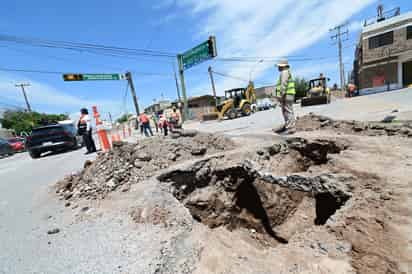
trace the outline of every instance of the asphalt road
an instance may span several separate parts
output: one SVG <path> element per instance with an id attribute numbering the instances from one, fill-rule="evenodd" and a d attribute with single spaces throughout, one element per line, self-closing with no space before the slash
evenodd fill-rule
<path id="1" fill-rule="evenodd" d="M 295 115 L 302 116 L 311 112 L 331 117 L 335 119 L 342 119 L 368 121 L 379 121 L 388 115 L 396 114 L 401 119 L 405 119 L 412 120 L 412 89 L 403 89 L 403 90 L 371 95 L 333 101 L 331 104 L 306 107 L 302 108 L 297 103 L 294 107 Z M 271 133 L 271 129 L 282 124 L 283 120 L 280 108 L 278 108 L 266 111 L 258 112 L 248 117 L 244 117 L 233 120 L 200 122 L 194 122 L 187 125 L 186 128 L 195 129 L 200 129 L 203 131 L 223 133 L 229 135 L 236 136 L 240 135 L 267 134 Z M 399 111 L 396 113 L 391 113 L 395 110 Z"/>
<path id="2" fill-rule="evenodd" d="M 122 265 L 136 265 L 139 253 L 132 231 L 127 231 L 111 216 L 104 216 L 97 222 L 86 220 L 82 222 L 73 222 L 73 217 L 78 210 L 68 211 L 64 209 L 64 203 L 57 200 L 51 192 L 51 186 L 65 175 L 80 169 L 86 159 L 93 159 L 95 155 L 84 156 L 84 149 L 70 152 L 51 155 L 34 160 L 24 153 L 0 160 L 0 273 L 120 273 Z M 314 112 L 340 119 L 379 120 L 396 109 L 400 118 L 412 120 L 412 88 L 399 91 L 336 101 L 329 105 L 302 108 L 296 107 L 297 115 Z M 251 116 L 230 121 L 197 123 L 190 123 L 185 127 L 200 129 L 204 131 L 224 133 L 230 135 L 269 134 L 272 127 L 279 126 L 282 121 L 279 108 L 271 111 L 260 112 Z M 61 232 L 55 235 L 48 235 L 47 230 L 60 227 Z"/>

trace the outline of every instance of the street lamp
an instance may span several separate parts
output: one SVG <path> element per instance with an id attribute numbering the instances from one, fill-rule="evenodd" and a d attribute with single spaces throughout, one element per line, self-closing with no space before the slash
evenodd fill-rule
<path id="1" fill-rule="evenodd" d="M 249 73 L 249 81 L 252 81 L 252 75 L 255 69 L 260 63 L 264 62 L 264 60 L 262 59 L 260 60 L 256 63 L 254 65 L 251 69 Z"/>

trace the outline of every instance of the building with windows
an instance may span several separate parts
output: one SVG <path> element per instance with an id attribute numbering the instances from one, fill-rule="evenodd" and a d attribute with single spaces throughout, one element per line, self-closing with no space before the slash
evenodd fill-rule
<path id="1" fill-rule="evenodd" d="M 378 16 L 371 22 L 366 22 L 362 30 L 359 43 L 356 49 L 355 55 L 353 79 L 358 88 L 361 95 L 402 88 L 412 84 L 412 11 L 401 15 L 399 9 L 392 10 L 384 13 L 381 5 L 378 8 Z"/>
<path id="2" fill-rule="evenodd" d="M 162 112 L 166 109 L 171 107 L 172 105 L 171 101 L 162 99 L 145 108 L 144 111 L 151 114 L 155 113 L 157 114 Z"/>

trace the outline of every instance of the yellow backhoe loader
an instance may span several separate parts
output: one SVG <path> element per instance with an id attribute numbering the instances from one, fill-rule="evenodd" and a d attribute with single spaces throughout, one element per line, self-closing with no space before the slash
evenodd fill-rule
<path id="1" fill-rule="evenodd" d="M 309 87 L 306 93 L 306 97 L 301 100 L 301 107 L 308 106 L 324 104 L 329 104 L 331 101 L 331 95 L 330 90 L 327 86 L 327 82 L 329 81 L 329 78 L 324 77 L 323 74 L 320 74 L 320 77 L 309 81 Z"/>
<path id="2" fill-rule="evenodd" d="M 225 91 L 225 99 L 222 103 L 217 106 L 217 111 L 220 119 L 224 119 L 226 116 L 230 119 L 234 119 L 240 116 L 249 116 L 252 112 L 252 105 L 256 104 L 256 95 L 253 82 L 249 82 L 248 88 L 238 88 Z"/>

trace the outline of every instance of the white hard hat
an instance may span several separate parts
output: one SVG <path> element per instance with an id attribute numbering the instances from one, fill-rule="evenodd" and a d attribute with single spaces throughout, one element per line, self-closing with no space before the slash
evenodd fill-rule
<path id="1" fill-rule="evenodd" d="M 282 61 L 281 59 L 277 65 L 279 67 L 289 67 L 289 64 L 287 59 L 283 59 Z"/>

